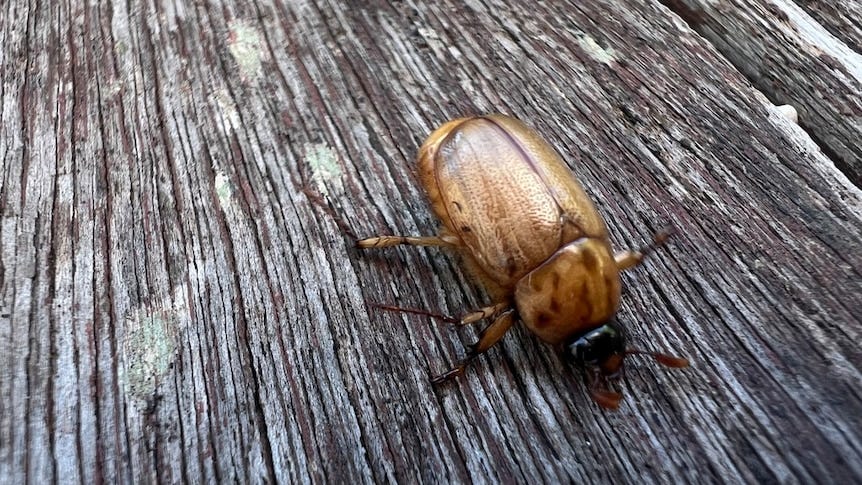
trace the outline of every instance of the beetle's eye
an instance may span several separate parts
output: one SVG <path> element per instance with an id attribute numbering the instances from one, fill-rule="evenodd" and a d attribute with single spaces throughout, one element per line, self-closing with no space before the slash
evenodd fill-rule
<path id="1" fill-rule="evenodd" d="M 565 352 L 564 354 L 567 359 L 579 366 L 589 366 L 597 364 L 597 358 L 593 342 L 588 338 L 589 334 L 576 339 L 565 346 Z"/>

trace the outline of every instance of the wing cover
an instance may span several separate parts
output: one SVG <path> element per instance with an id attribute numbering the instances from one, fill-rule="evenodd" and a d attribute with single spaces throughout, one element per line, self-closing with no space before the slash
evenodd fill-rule
<path id="1" fill-rule="evenodd" d="M 460 238 L 482 270 L 502 287 L 511 288 L 522 276 L 542 263 L 562 245 L 584 236 L 608 239 L 604 223 L 578 182 L 550 145 L 524 124 L 509 117 L 493 115 L 463 120 L 452 128 L 435 149 L 425 153 L 433 158 L 432 166 L 423 167 L 424 176 L 433 175 L 433 180 L 425 180 L 435 210 L 451 232 Z M 429 163 L 420 154 L 420 163 Z"/>

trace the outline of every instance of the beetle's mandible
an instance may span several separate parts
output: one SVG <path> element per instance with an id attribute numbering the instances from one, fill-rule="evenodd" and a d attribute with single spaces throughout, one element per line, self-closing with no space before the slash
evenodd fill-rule
<path id="1" fill-rule="evenodd" d="M 565 357 L 582 368 L 593 399 L 604 408 L 618 408 L 622 395 L 609 385 L 622 374 L 624 356 L 634 353 L 647 353 L 669 367 L 686 367 L 687 360 L 662 354 L 627 349 L 623 328 L 613 319 L 620 302 L 620 272 L 640 264 L 649 251 L 666 240 L 667 232 L 657 235 L 651 247 L 613 254 L 606 226 L 584 189 L 549 143 L 521 121 L 500 114 L 454 119 L 433 132 L 418 151 L 419 175 L 435 212 L 444 225 L 438 237 L 380 236 L 357 241 L 358 248 L 380 248 L 402 244 L 421 246 L 450 246 L 459 249 L 470 268 L 484 285 L 496 303 L 466 314 L 458 321 L 465 325 L 490 317 L 493 321 L 482 331 L 478 342 L 468 348 L 465 358 L 450 370 L 432 379 L 436 384 L 462 374 L 468 363 L 497 343 L 518 319 L 542 340 L 561 349 Z"/>

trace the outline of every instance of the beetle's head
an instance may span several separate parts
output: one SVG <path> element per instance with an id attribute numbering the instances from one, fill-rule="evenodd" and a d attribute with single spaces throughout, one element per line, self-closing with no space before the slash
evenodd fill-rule
<path id="1" fill-rule="evenodd" d="M 617 380 L 622 375 L 625 352 L 625 337 L 621 328 L 616 321 L 612 320 L 584 334 L 577 336 L 564 346 L 564 356 L 573 363 L 583 370 L 587 384 L 594 400 L 602 407 L 613 409 L 618 408 L 622 395 L 612 390 L 609 385 L 609 381 Z"/>
<path id="2" fill-rule="evenodd" d="M 595 402 L 605 409 L 617 409 L 622 398 L 622 394 L 612 389 L 611 384 L 624 376 L 624 360 L 627 355 L 636 354 L 646 354 L 651 356 L 658 362 L 666 366 L 679 368 L 688 366 L 688 360 L 659 353 L 647 352 L 634 349 L 626 349 L 626 340 L 622 327 L 613 319 L 600 326 L 574 338 L 564 346 L 564 357 L 583 370 L 586 383 Z"/>

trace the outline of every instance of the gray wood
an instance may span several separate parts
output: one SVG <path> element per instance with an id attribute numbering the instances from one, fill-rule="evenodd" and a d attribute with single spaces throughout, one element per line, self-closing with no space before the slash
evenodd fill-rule
<path id="1" fill-rule="evenodd" d="M 795 0 L 798 5 L 828 31 L 857 53 L 862 52 L 862 4 L 857 0 Z"/>
<path id="2" fill-rule="evenodd" d="M 623 0 L 563 2 L 336 2 L 31 2 L 12 0 L 0 10 L 0 482 L 312 482 L 453 481 L 787 482 L 858 481 L 862 476 L 860 337 L 862 333 L 862 194 L 800 127 L 783 118 L 714 47 L 658 2 Z M 688 356 L 693 367 L 675 372 L 632 358 L 621 411 L 602 412 L 553 351 L 517 327 L 456 383 L 433 388 L 427 378 L 457 359 L 477 332 L 457 331 L 423 317 L 374 311 L 377 302 L 455 314 L 489 303 L 449 252 L 431 248 L 358 252 L 352 238 L 382 233 L 431 234 L 437 229 L 414 173 L 414 151 L 433 128 L 454 116 L 493 111 L 512 113 L 537 128 L 563 153 L 607 219 L 616 248 L 637 247 L 668 222 L 680 231 L 668 247 L 624 278 L 626 295 L 619 316 L 637 347 Z M 858 156 L 859 125 L 846 124 L 834 134 Z"/>
<path id="3" fill-rule="evenodd" d="M 862 113 L 862 53 L 859 49 L 859 27 L 862 11 L 858 1 L 812 2 L 785 0 L 733 0 L 725 2 L 706 0 L 662 0 L 702 35 L 712 42 L 757 88 L 776 104 L 794 106 L 799 113 L 799 122 L 842 171 L 858 186 L 862 185 Z"/>

